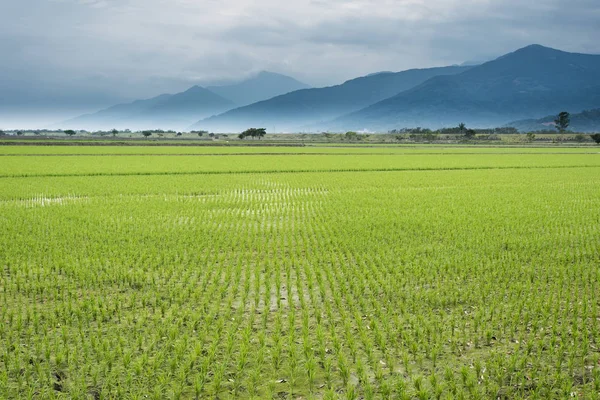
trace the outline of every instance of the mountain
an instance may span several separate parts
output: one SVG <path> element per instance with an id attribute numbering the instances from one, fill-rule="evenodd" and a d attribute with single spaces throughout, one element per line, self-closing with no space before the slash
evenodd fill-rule
<path id="1" fill-rule="evenodd" d="M 384 72 L 351 80 L 339 85 L 329 87 L 299 90 L 246 106 L 231 110 L 223 114 L 199 122 L 193 127 L 221 131 L 236 131 L 245 129 L 252 126 L 259 127 L 265 127 L 273 130 L 284 131 L 294 130 L 321 122 L 329 120 L 343 114 L 355 111 L 417 85 L 436 75 L 451 75 L 466 71 L 471 67 L 463 67 L 454 66 L 440 68 L 416 69 L 394 73 Z"/>
<path id="2" fill-rule="evenodd" d="M 600 108 L 588 110 L 575 114 L 571 114 L 571 123 L 568 130 L 575 132 L 586 132 L 591 133 L 596 132 L 600 132 Z M 534 119 L 522 120 L 509 123 L 507 126 L 515 127 L 522 132 L 528 132 L 550 130 L 555 132 L 554 121 L 557 115 L 553 115 L 538 119 Z"/>
<path id="3" fill-rule="evenodd" d="M 88 114 L 60 123 L 61 127 L 79 129 L 106 129 L 119 128 L 142 129 L 182 129 L 188 126 L 199 118 L 205 117 L 220 113 L 236 106 L 232 101 L 199 86 L 194 86 L 183 92 L 175 94 L 165 94 L 146 100 L 140 100 L 125 104 L 116 105 L 93 114 Z"/>
<path id="4" fill-rule="evenodd" d="M 328 126 L 337 129 L 368 129 L 379 130 L 402 127 L 426 126 L 431 127 L 454 126 L 461 122 L 481 127 L 502 125 L 511 120 L 530 118 L 537 118 L 567 110 L 579 111 L 600 106 L 600 55 L 593 55 L 569 53 L 537 45 L 532 45 L 470 69 L 458 75 L 434 77 L 418 86 L 356 112 L 340 117 Z"/>
<path id="5" fill-rule="evenodd" d="M 232 101 L 240 107 L 294 91 L 309 88 L 309 86 L 288 76 L 266 71 L 262 71 L 256 75 L 239 83 L 221 86 L 207 86 L 208 90 Z"/>

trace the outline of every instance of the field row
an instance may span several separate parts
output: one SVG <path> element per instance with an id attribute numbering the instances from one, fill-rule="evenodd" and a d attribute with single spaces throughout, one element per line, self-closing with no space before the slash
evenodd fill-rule
<path id="1" fill-rule="evenodd" d="M 99 146 L 33 146 L 5 145 L 0 147 L 0 155 L 92 155 L 115 154 L 134 155 L 139 154 L 158 155 L 162 154 L 191 155 L 258 154 L 399 154 L 405 155 L 416 154 L 576 154 L 589 153 L 596 154 L 600 153 L 600 147 L 589 146 L 575 147 L 507 147 L 453 146 L 419 145 L 388 145 L 384 146 L 368 145 L 318 145 L 296 146 L 206 146 L 111 146 L 107 145 Z"/>
<path id="2" fill-rule="evenodd" d="M 42 156 L 20 157 L 1 157 L 0 177 L 56 176 L 188 174 L 273 172 L 326 171 L 386 171 L 517 168 L 535 168 L 596 167 L 600 166 L 600 154 L 527 154 L 511 154 L 457 155 L 420 155 L 419 157 L 391 155 L 331 155 L 327 156 L 313 155 L 247 155 L 212 157 L 181 156 L 177 157 L 163 156 L 88 156 L 74 157 L 64 156 L 46 157 Z"/>

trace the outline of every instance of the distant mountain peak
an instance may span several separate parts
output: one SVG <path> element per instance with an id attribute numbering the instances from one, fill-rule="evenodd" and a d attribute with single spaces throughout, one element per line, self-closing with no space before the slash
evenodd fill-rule
<path id="1" fill-rule="evenodd" d="M 93 114 L 89 114 L 72 119 L 62 124 L 79 129 L 83 128 L 90 129 L 109 129 L 116 126 L 125 127 L 136 129 L 159 128 L 177 129 L 186 127 L 197 119 L 220 113 L 235 107 L 233 102 L 198 85 L 194 85 L 183 92 L 172 94 L 166 94 L 145 100 L 139 100 L 129 103 L 116 105 Z"/>
<path id="2" fill-rule="evenodd" d="M 268 99 L 297 90 L 309 88 L 309 86 L 289 76 L 270 71 L 262 70 L 240 82 L 228 85 L 208 86 L 207 89 L 224 97 L 231 100 L 239 106 L 243 106 Z"/>
<path id="3" fill-rule="evenodd" d="M 540 50 L 544 49 L 548 50 L 559 51 L 545 46 L 538 44 L 531 44 L 529 45 L 524 47 L 516 51 L 535 50 Z"/>
<path id="4" fill-rule="evenodd" d="M 392 71 L 380 71 L 376 72 L 365 75 L 365 77 L 369 77 L 378 75 L 387 74 L 391 74 L 394 72 Z"/>
<path id="5" fill-rule="evenodd" d="M 202 92 L 206 91 L 208 89 L 202 88 L 204 87 L 197 85 L 195 85 L 191 87 L 183 92 L 184 93 Z"/>
<path id="6" fill-rule="evenodd" d="M 460 121 L 477 126 L 492 126 L 516 119 L 536 117 L 553 114 L 565 109 L 576 111 L 600 105 L 600 55 L 570 53 L 534 44 L 520 49 L 457 75 L 435 77 L 412 89 L 353 113 L 337 119 L 334 125 L 347 129 L 357 129 L 366 127 L 370 129 L 386 129 L 405 126 L 426 126 L 431 127 L 450 126 Z"/>
<path id="7" fill-rule="evenodd" d="M 260 70 L 256 75 L 256 77 L 263 77 L 276 76 L 289 78 L 291 78 L 282 74 L 270 71 L 264 70 Z"/>
<path id="8" fill-rule="evenodd" d="M 563 51 L 548 47 L 537 44 L 531 44 L 515 51 L 507 54 L 499 58 L 500 59 L 510 57 L 520 56 L 529 57 L 546 57 L 551 56 L 551 57 L 562 54 L 570 54 L 564 51 Z"/>

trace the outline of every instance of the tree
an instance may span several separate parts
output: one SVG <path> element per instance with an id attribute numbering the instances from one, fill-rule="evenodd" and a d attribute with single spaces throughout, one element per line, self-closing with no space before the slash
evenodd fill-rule
<path id="1" fill-rule="evenodd" d="M 64 133 L 69 136 L 72 136 L 76 134 L 77 133 L 73 130 L 65 130 Z"/>
<path id="2" fill-rule="evenodd" d="M 528 132 L 526 135 L 527 139 L 529 142 L 533 142 L 535 139 L 536 135 L 532 132 Z"/>
<path id="3" fill-rule="evenodd" d="M 591 134 L 590 136 L 595 143 L 600 145 L 600 133 L 594 133 L 596 134 Z"/>
<path id="4" fill-rule="evenodd" d="M 117 129 L 113 129 L 111 132 L 114 138 L 119 132 Z"/>
<path id="5" fill-rule="evenodd" d="M 570 115 L 568 112 L 564 111 L 560 113 L 559 113 L 557 117 L 554 121 L 555 125 L 555 128 L 561 133 L 562 133 L 567 130 L 570 124 Z"/>
<path id="6" fill-rule="evenodd" d="M 15 133 L 19 136 L 21 136 L 25 133 L 24 132 L 19 130 L 20 131 L 18 131 Z"/>
<path id="7" fill-rule="evenodd" d="M 142 131 L 142 135 L 145 137 L 148 137 L 152 135 L 152 131 L 144 130 L 146 131 Z"/>
<path id="8" fill-rule="evenodd" d="M 438 133 L 430 131 L 428 131 L 423 134 L 424 139 L 428 141 L 434 141 L 438 139 Z"/>
<path id="9" fill-rule="evenodd" d="M 349 131 L 345 133 L 345 138 L 350 141 L 356 140 L 358 138 L 358 134 L 356 132 L 352 131 Z"/>
<path id="10" fill-rule="evenodd" d="M 476 131 L 472 129 L 468 129 L 464 134 L 464 135 L 466 139 L 474 139 L 476 135 Z"/>
<path id="11" fill-rule="evenodd" d="M 265 136 L 266 134 L 266 129 L 264 128 L 250 128 L 238 135 L 238 138 L 243 139 L 249 136 L 253 138 L 258 137 L 259 139 Z"/>
<path id="12" fill-rule="evenodd" d="M 460 123 L 458 127 L 458 129 L 460 133 L 464 133 L 466 130 L 466 124 L 464 123 Z"/>
<path id="13" fill-rule="evenodd" d="M 0 130 L 0 136 L 5 136 L 5 132 L 2 130 Z"/>

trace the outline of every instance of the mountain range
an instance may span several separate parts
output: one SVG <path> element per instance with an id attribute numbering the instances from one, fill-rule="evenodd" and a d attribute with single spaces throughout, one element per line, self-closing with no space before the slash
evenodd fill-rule
<path id="1" fill-rule="evenodd" d="M 129 128 L 198 129 L 220 132 L 235 132 L 252 127 L 263 127 L 272 132 L 304 131 L 308 132 L 358 130 L 381 131 L 397 128 L 422 126 L 433 128 L 458 125 L 461 121 L 472 127 L 503 126 L 510 121 L 535 120 L 566 110 L 574 114 L 600 107 L 600 55 L 570 53 L 538 45 L 531 45 L 482 64 L 416 69 L 398 72 L 377 72 L 330 87 L 312 88 L 290 77 L 264 72 L 244 81 L 232 85 L 200 87 L 195 86 L 184 92 L 172 95 L 161 95 L 154 98 L 116 106 L 62 123 L 63 127 L 91 129 Z"/>
<path id="2" fill-rule="evenodd" d="M 335 129 L 370 129 L 374 130 L 412 126 L 442 127 L 455 125 L 462 122 L 472 126 L 485 127 L 501 125 L 511 120 L 526 118 L 538 118 L 565 110 L 576 112 L 600 106 L 600 55 L 593 55 L 569 53 L 537 45 L 531 45 L 453 76 L 437 76 L 413 88 L 353 113 L 339 117 L 326 126 Z"/>
<path id="3" fill-rule="evenodd" d="M 319 125 L 340 115 L 352 112 L 411 88 L 435 76 L 457 74 L 467 70 L 471 67 L 452 66 L 439 68 L 417 69 L 394 73 L 388 72 L 377 73 L 350 80 L 336 86 L 299 90 L 246 106 L 234 109 L 217 116 L 199 122 L 193 127 L 221 131 L 235 131 L 250 126 L 258 126 L 267 127 L 275 131 L 290 131 L 297 130 L 310 125 Z"/>
<path id="4" fill-rule="evenodd" d="M 291 91 L 307 88 L 308 85 L 286 76 L 264 71 L 241 82 L 228 85 L 202 87 L 196 85 L 183 92 L 174 94 L 164 94 L 145 100 L 139 100 L 129 103 L 116 105 L 92 114 L 83 115 L 59 124 L 62 128 L 85 129 L 105 129 L 119 128 L 142 129 L 185 129 L 200 118 L 204 118 L 253 102 L 262 100 Z"/>

